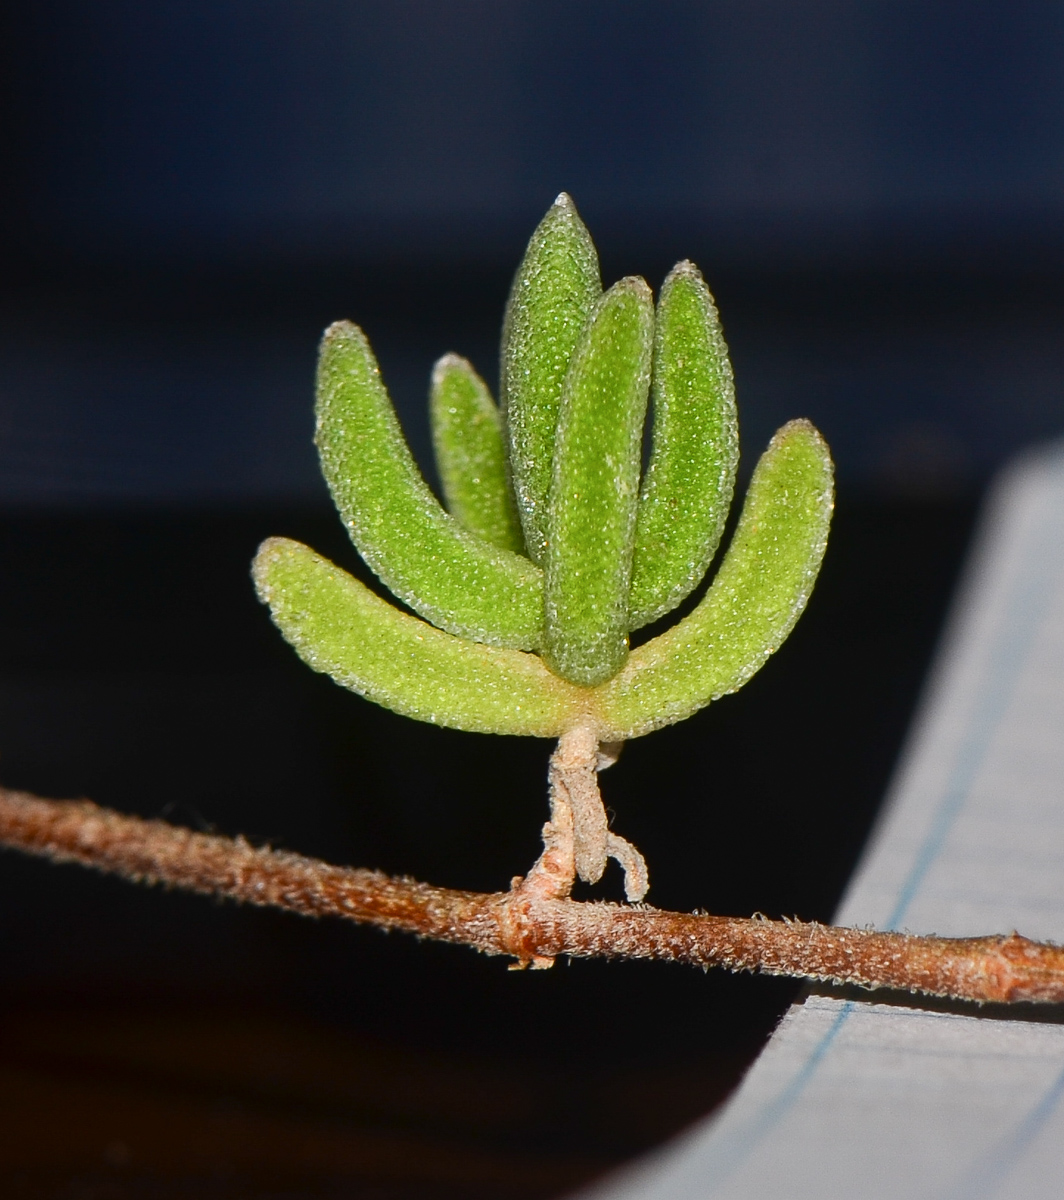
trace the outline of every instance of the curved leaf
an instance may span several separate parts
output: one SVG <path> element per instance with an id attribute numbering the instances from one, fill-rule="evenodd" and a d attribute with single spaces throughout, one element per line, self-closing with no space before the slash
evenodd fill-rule
<path id="1" fill-rule="evenodd" d="M 642 278 L 622 279 L 602 297 L 575 352 L 565 384 L 555 446 L 553 479 L 549 499 L 543 656 L 551 668 L 566 679 L 589 687 L 612 677 L 623 665 L 628 653 L 628 604 L 643 430 L 650 379 L 654 318 L 652 294 Z"/>
<path id="2" fill-rule="evenodd" d="M 713 583 L 696 609 L 675 627 L 633 651 L 623 672 L 595 691 L 595 708 L 606 739 L 633 738 L 687 717 L 711 701 L 742 686 L 782 643 L 806 605 L 823 557 L 833 503 L 832 466 L 827 446 L 808 421 L 792 421 L 778 431 L 756 467 L 734 538 Z"/>
<path id="3" fill-rule="evenodd" d="M 509 486 L 501 415 L 486 385 L 467 360 L 451 353 L 440 358 L 433 369 L 430 397 L 430 417 L 436 458 L 448 512 L 465 528 L 498 547 L 517 553 L 523 552 L 523 541 Z"/>
<path id="4" fill-rule="evenodd" d="M 630 629 L 637 629 L 674 609 L 703 578 L 720 540 L 733 492 L 738 456 L 738 432 L 731 367 L 713 299 L 695 265 L 682 261 L 670 273 L 661 290 L 656 317 L 653 374 L 653 448 L 640 495 L 633 559 L 630 604 Z"/>
<path id="5" fill-rule="evenodd" d="M 454 637 L 392 607 L 346 573 L 299 542 L 272 537 L 263 543 L 252 567 L 259 598 L 270 607 L 273 620 L 304 661 L 315 670 L 330 675 L 337 683 L 403 715 L 440 725 L 472 731 L 556 738 L 578 718 L 586 698 L 575 688 L 551 674 L 536 655 L 482 645 Z"/>
<path id="6" fill-rule="evenodd" d="M 513 488 L 529 558 L 542 564 L 546 547 L 547 499 L 552 477 L 552 461 L 562 390 L 571 357 L 601 291 L 597 253 L 590 236 L 570 198 L 562 192 L 534 232 L 513 283 L 504 320 L 501 357 L 500 402 L 506 420 Z"/>
<path id="7" fill-rule="evenodd" d="M 365 334 L 351 322 L 338 322 L 325 331 L 319 362 L 316 439 L 326 480 L 351 538 L 368 564 L 394 594 L 443 630 L 492 645 L 529 649 L 540 642 L 542 622 L 542 572 L 527 559 L 495 546 L 467 530 L 443 510 L 424 481 L 408 449 Z"/>

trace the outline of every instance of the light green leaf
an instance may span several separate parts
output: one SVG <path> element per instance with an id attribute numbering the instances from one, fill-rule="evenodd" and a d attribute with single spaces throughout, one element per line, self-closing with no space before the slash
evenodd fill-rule
<path id="1" fill-rule="evenodd" d="M 637 629 L 674 609 L 702 580 L 720 540 L 732 496 L 738 457 L 738 433 L 732 372 L 716 309 L 699 270 L 690 262 L 680 262 L 670 273 L 661 290 L 656 318 L 653 375 L 653 446 L 639 501 L 630 601 L 630 628 Z"/>
<path id="2" fill-rule="evenodd" d="M 442 629 L 492 645 L 528 649 L 541 640 L 543 593 L 542 572 L 527 559 L 495 546 L 467 530 L 444 511 L 424 481 L 408 449 L 367 340 L 358 326 L 340 321 L 327 330 L 322 343 L 318 373 L 317 442 L 325 478 L 351 538 L 371 568 L 394 594 Z"/>
<path id="3" fill-rule="evenodd" d="M 641 454 L 641 442 L 650 379 L 654 318 L 652 294 L 643 279 L 630 278 L 620 281 L 603 296 L 575 352 L 565 384 L 555 446 L 553 479 L 549 497 L 544 658 L 553 671 L 574 682 L 592 686 L 612 677 L 623 665 L 628 653 L 628 602 Z"/>
<path id="4" fill-rule="evenodd" d="M 467 360 L 450 353 L 440 358 L 433 369 L 430 399 L 430 418 L 436 458 L 448 512 L 465 528 L 504 550 L 521 553 L 524 545 L 509 486 L 501 415 L 488 389 Z"/>
<path id="5" fill-rule="evenodd" d="M 562 389 L 572 354 L 601 291 L 596 249 L 570 198 L 562 193 L 534 232 L 515 278 L 507 306 L 502 337 L 500 402 L 507 426 L 512 483 L 528 554 L 533 561 L 542 564 L 546 548 L 547 498 L 552 477 L 552 461 Z"/>
<path id="6" fill-rule="evenodd" d="M 783 642 L 806 605 L 823 557 L 833 503 L 832 467 L 828 448 L 809 421 L 792 421 L 778 431 L 756 467 L 734 538 L 707 595 L 683 622 L 635 650 L 621 673 L 596 690 L 595 706 L 605 737 L 621 739 L 639 736 L 687 717 L 711 701 L 742 686 Z"/>
<path id="7" fill-rule="evenodd" d="M 260 599 L 269 606 L 275 623 L 303 660 L 315 670 L 330 675 L 337 683 L 403 715 L 456 729 L 554 738 L 579 719 L 587 695 L 550 673 L 536 655 L 482 645 L 444 633 L 386 603 L 345 572 L 300 543 L 282 538 L 270 538 L 261 545 L 252 570 Z"/>
<path id="8" fill-rule="evenodd" d="M 285 635 L 309 665 L 381 704 L 420 719 L 461 729 L 552 737 L 589 722 L 602 741 L 621 741 L 675 722 L 743 684 L 784 641 L 808 600 L 825 548 L 832 506 L 832 466 L 826 445 L 808 421 L 793 421 L 777 433 L 755 470 L 732 543 L 702 601 L 678 626 L 629 653 L 628 632 L 667 612 L 695 587 L 716 552 L 734 484 L 737 436 L 731 370 L 712 298 L 694 265 L 680 262 L 664 284 L 657 315 L 643 280 L 625 279 L 602 296 L 595 246 L 564 193 L 539 225 L 516 276 L 504 321 L 500 418 L 486 387 L 465 360 L 446 355 L 435 369 L 431 399 L 433 435 L 450 514 L 439 505 L 415 467 L 362 330 L 344 321 L 327 330 L 320 359 L 317 440 L 326 477 L 351 538 L 384 583 L 433 625 L 401 612 L 307 548 L 281 538 L 264 542 L 254 568 L 259 592 Z M 652 454 L 640 494 L 639 468 L 648 389 L 653 385 L 655 413 Z"/>

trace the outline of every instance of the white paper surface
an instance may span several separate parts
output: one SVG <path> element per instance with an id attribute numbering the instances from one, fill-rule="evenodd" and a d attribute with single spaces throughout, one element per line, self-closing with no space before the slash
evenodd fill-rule
<path id="1" fill-rule="evenodd" d="M 1058 1200 L 1064 1197 L 1064 1011 L 1042 1008 L 944 1011 L 813 994 L 791 1009 L 725 1111 L 587 1195 L 598 1200 Z M 882 819 L 836 917 L 840 923 L 962 936 L 1018 931 L 1033 938 L 1064 941 L 1064 449 L 1057 447 L 1008 469 L 993 491 L 958 600 Z"/>

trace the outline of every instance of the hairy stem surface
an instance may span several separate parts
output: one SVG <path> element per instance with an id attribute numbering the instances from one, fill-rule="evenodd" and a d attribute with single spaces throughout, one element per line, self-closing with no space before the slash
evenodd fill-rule
<path id="1" fill-rule="evenodd" d="M 520 966 L 548 966 L 556 956 L 660 959 L 874 988 L 890 988 L 980 1002 L 1064 1002 L 1064 947 L 1030 941 L 1017 934 L 961 939 L 916 936 L 807 923 L 731 918 L 556 898 L 565 875 L 572 879 L 571 835 L 557 862 L 549 837 L 543 855 L 526 879 L 516 879 L 510 892 L 486 894 L 445 889 L 368 870 L 338 867 L 288 852 L 253 846 L 245 840 L 195 832 L 159 821 L 126 816 L 85 801 L 56 801 L 0 788 L 0 844 L 61 862 L 75 862 L 127 878 L 314 916 L 337 916 L 513 957 Z"/>

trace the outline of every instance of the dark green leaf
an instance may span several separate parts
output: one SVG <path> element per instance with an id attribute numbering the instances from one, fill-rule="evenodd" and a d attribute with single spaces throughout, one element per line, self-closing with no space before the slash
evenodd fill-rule
<path id="1" fill-rule="evenodd" d="M 574 355 L 565 384 L 555 450 L 553 480 L 549 498 L 544 657 L 551 669 L 573 682 L 593 686 L 620 671 L 628 652 L 628 605 L 643 429 L 649 387 L 654 321 L 653 298 L 643 279 L 631 278 L 620 281 L 602 297 Z"/>
<path id="2" fill-rule="evenodd" d="M 713 300 L 696 266 L 684 261 L 675 267 L 664 283 L 657 308 L 653 376 L 653 440 L 651 457 L 640 495 L 632 573 L 629 626 L 634 630 L 673 610 L 702 579 L 719 543 L 733 493 L 738 454 L 738 435 L 733 382 L 729 359 Z"/>
<path id="3" fill-rule="evenodd" d="M 543 563 L 546 543 L 546 504 L 552 476 L 552 461 L 562 389 L 572 354 L 601 291 L 596 249 L 570 198 L 562 193 L 534 232 L 514 281 L 506 310 L 502 342 L 500 400 L 507 426 L 513 487 L 528 554 L 536 563 Z"/>

